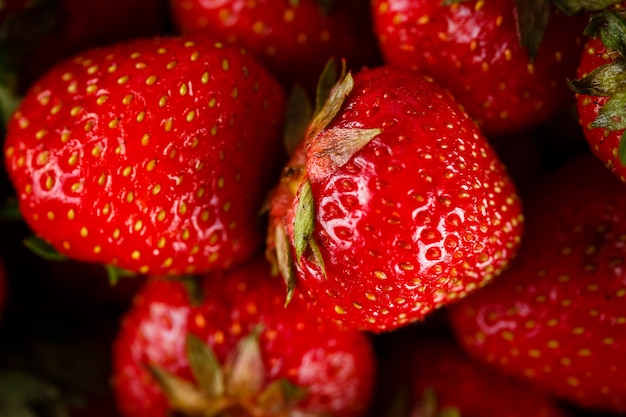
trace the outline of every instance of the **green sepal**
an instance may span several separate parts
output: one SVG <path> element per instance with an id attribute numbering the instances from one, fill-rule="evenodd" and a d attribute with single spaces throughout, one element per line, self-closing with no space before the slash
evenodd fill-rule
<path id="1" fill-rule="evenodd" d="M 553 5 L 568 15 L 574 15 L 586 11 L 597 11 L 602 10 L 622 2 L 622 0 L 551 0 Z"/>
<path id="2" fill-rule="evenodd" d="M 227 358 L 224 368 L 227 375 L 226 386 L 226 392 L 237 398 L 251 398 L 260 392 L 263 387 L 265 380 L 265 373 L 263 360 L 260 349 L 259 338 L 262 331 L 262 326 L 258 325 L 252 332 L 242 338 L 238 343 L 234 354 Z"/>
<path id="3" fill-rule="evenodd" d="M 470 1 L 468 0 L 442 0 L 441 5 L 444 6 L 449 6 L 455 4 Z"/>
<path id="4" fill-rule="evenodd" d="M 591 18 L 589 23 L 583 33 L 588 36 L 599 37 L 607 49 L 615 51 L 626 58 L 626 21 L 616 11 L 607 10 L 599 13 L 594 13 Z"/>
<path id="5" fill-rule="evenodd" d="M 200 281 L 199 277 L 194 275 L 187 275 L 179 277 L 173 277 L 173 279 L 178 280 L 182 283 L 187 293 L 190 304 L 194 306 L 200 306 L 204 299 L 205 293 Z"/>
<path id="6" fill-rule="evenodd" d="M 523 0 L 516 0 L 517 22 L 517 28 L 519 36 L 520 45 L 527 49 L 529 59 L 532 63 L 535 59 L 542 39 L 549 20 L 551 4 L 549 0 L 537 0 L 533 1 Z"/>
<path id="7" fill-rule="evenodd" d="M 307 394 L 307 390 L 301 388 L 284 378 L 271 381 L 258 397 L 258 403 L 262 408 L 266 407 L 279 406 L 282 410 L 275 410 L 283 413 L 290 407 L 298 403 L 305 398 Z"/>
<path id="8" fill-rule="evenodd" d="M 4 205 L 0 206 L 0 221 L 7 221 L 12 222 L 24 220 L 19 207 L 19 203 L 14 199 L 9 199 Z"/>
<path id="9" fill-rule="evenodd" d="M 122 278 L 136 277 L 137 275 L 135 272 L 118 267 L 107 263 L 104 267 L 107 273 L 108 280 L 111 285 L 116 285 Z"/>
<path id="10" fill-rule="evenodd" d="M 333 59 L 329 59 L 322 71 L 318 79 L 316 90 L 315 104 L 314 115 L 318 114 L 330 95 L 330 92 L 338 80 L 337 67 L 336 61 Z"/>
<path id="11" fill-rule="evenodd" d="M 208 412 L 212 407 L 210 402 L 205 393 L 191 382 L 174 375 L 163 369 L 157 366 L 151 365 L 146 367 L 150 374 L 157 383 L 168 401 L 169 406 L 173 409 L 192 416 L 209 416 Z"/>
<path id="12" fill-rule="evenodd" d="M 626 91 L 613 94 L 610 99 L 601 108 L 597 117 L 590 125 L 594 128 L 600 127 L 612 131 L 626 129 L 625 105 L 626 103 Z"/>
<path id="13" fill-rule="evenodd" d="M 291 91 L 286 108 L 285 123 L 283 137 L 284 146 L 288 154 L 292 155 L 297 147 L 304 138 L 308 126 L 313 114 L 313 110 L 311 102 L 305 90 L 297 84 Z"/>
<path id="14" fill-rule="evenodd" d="M 293 259 L 287 235 L 284 224 L 280 223 L 275 229 L 274 235 L 276 250 L 276 257 L 278 269 L 285 283 L 287 290 L 284 306 L 286 307 L 292 299 L 296 288 L 296 275 L 294 269 Z"/>
<path id="15" fill-rule="evenodd" d="M 626 132 L 623 132 L 620 138 L 618 145 L 618 157 L 621 164 L 621 165 L 626 166 Z"/>
<path id="16" fill-rule="evenodd" d="M 210 397 L 217 397 L 223 395 L 225 391 L 225 377 L 221 366 L 214 352 L 210 346 L 193 334 L 188 334 L 186 340 L 186 351 L 189 364 L 195 379 L 202 390 Z"/>
<path id="17" fill-rule="evenodd" d="M 379 128 L 366 129 L 354 128 L 334 128 L 324 130 L 318 133 L 316 139 L 312 142 L 308 152 L 307 173 L 309 179 L 315 181 L 321 181 L 331 175 L 338 169 L 344 165 L 361 149 L 379 135 L 383 130 Z"/>
<path id="18" fill-rule="evenodd" d="M 573 80 L 567 80 L 569 87 L 575 92 L 580 94 L 604 97 L 613 95 L 621 90 L 626 90 L 626 59 L 618 59 L 614 61 L 597 67 L 581 79 Z"/>
<path id="19" fill-rule="evenodd" d="M 32 252 L 43 259 L 56 262 L 61 261 L 66 261 L 70 259 L 68 257 L 60 253 L 50 244 L 37 236 L 33 235 L 24 239 L 23 244 Z"/>
<path id="20" fill-rule="evenodd" d="M 426 388 L 423 393 L 422 400 L 415 405 L 410 415 L 412 417 L 461 417 L 461 414 L 458 408 L 454 407 L 450 407 L 440 408 L 439 406 L 436 392 L 434 388 Z"/>
<path id="21" fill-rule="evenodd" d="M 25 372 L 17 370 L 4 370 L 0 372 L 0 403 L 8 400 L 25 403 L 32 402 L 44 402 L 58 399 L 62 396 L 60 390 L 54 385 L 35 376 Z"/>
<path id="22" fill-rule="evenodd" d="M 312 252 L 315 263 L 321 270 L 324 277 L 326 277 L 326 271 L 323 256 L 319 247 L 316 240 L 312 238 L 309 238 L 308 245 Z"/>
<path id="23" fill-rule="evenodd" d="M 325 84 L 327 83 L 322 79 L 320 80 L 316 101 L 316 110 L 307 132 L 307 138 L 311 138 L 318 134 L 323 129 L 333 120 L 340 110 L 342 105 L 354 86 L 354 82 L 351 73 L 345 73 L 345 60 L 342 70 L 342 74 L 338 81 L 333 83 L 327 94 L 325 93 L 326 89 Z M 328 76 L 328 83 L 331 79 L 330 74 Z M 323 79 L 326 76 L 322 75 Z"/>
<path id="24" fill-rule="evenodd" d="M 342 0 L 317 0 L 318 7 L 322 15 L 323 16 L 328 17 L 337 6 Z"/>
<path id="25" fill-rule="evenodd" d="M 294 244 L 296 255 L 296 262 L 300 262 L 301 257 L 308 247 L 311 238 L 314 230 L 315 220 L 315 213 L 314 200 L 311 185 L 307 178 L 301 185 L 298 191 L 297 197 L 298 198 L 294 222 Z"/>

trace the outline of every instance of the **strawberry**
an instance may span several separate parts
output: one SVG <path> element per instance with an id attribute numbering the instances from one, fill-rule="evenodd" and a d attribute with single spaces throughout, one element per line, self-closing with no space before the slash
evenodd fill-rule
<path id="1" fill-rule="evenodd" d="M 375 364 L 371 342 L 367 334 L 342 329 L 333 323 L 320 320 L 298 296 L 288 306 L 284 306 L 284 284 L 270 273 L 270 266 L 261 255 L 229 271 L 221 271 L 199 277 L 196 281 L 150 279 L 137 295 L 134 306 L 122 317 L 122 326 L 114 344 L 114 365 L 113 384 L 120 409 L 125 417 L 163 417 L 177 411 L 186 415 L 238 415 L 273 416 L 302 415 L 363 416 L 367 409 L 372 391 Z"/>
<path id="2" fill-rule="evenodd" d="M 563 407 L 555 400 L 527 385 L 496 372 L 471 358 L 450 338 L 446 336 L 425 334 L 419 330 L 393 336 L 386 340 L 386 351 L 380 363 L 383 374 L 379 378 L 379 394 L 381 401 L 381 410 L 399 408 L 397 417 L 430 415 L 425 410 L 434 408 L 442 412 L 441 416 L 484 417 L 524 417 L 528 416 L 545 417 L 563 417 L 567 415 Z M 411 410 L 415 413 L 420 410 L 422 414 L 410 414 L 407 409 Z"/>
<path id="3" fill-rule="evenodd" d="M 201 0 L 170 0 L 172 18 L 177 29 L 183 33 L 195 33 L 211 36 L 224 42 L 239 44 L 257 57 L 288 87 L 298 83 L 312 94 L 324 66 L 330 58 L 346 59 L 351 68 L 357 69 L 364 65 L 378 64 L 381 59 L 372 29 L 369 10 L 366 2 L 350 1 L 287 0 L 271 1 L 264 0 L 251 2 L 246 0 L 222 2 L 209 2 Z"/>
<path id="4" fill-rule="evenodd" d="M 558 168 L 526 200 L 526 235 L 518 256 L 509 269 L 496 281 L 450 308 L 454 331 L 464 348 L 480 361 L 508 374 L 585 408 L 615 412 L 626 412 L 626 388 L 623 378 L 626 350 L 625 332 L 626 312 L 624 301 L 626 290 L 624 239 L 626 235 L 626 196 L 622 183 L 605 169 L 591 154 L 587 153 Z"/>
<path id="5" fill-rule="evenodd" d="M 283 159 L 280 136 L 284 103 L 282 88 L 252 56 L 204 37 L 187 36 L 140 39 L 91 50 L 58 65 L 32 87 L 9 122 L 5 146 L 6 165 L 17 193 L 23 218 L 34 232 L 62 254 L 75 260 L 108 264 L 143 274 L 178 274 L 228 267 L 250 256 L 263 242 L 263 232 L 258 223 L 258 211 Z"/>
<path id="6" fill-rule="evenodd" d="M 448 1 L 451 5 L 442 4 L 441 0 L 373 0 L 372 5 L 374 27 L 385 62 L 392 65 L 420 70 L 430 75 L 450 90 L 487 135 L 504 135 L 530 127 L 550 119 L 565 110 L 574 101 L 567 87 L 566 78 L 574 75 L 582 47 L 583 16 L 569 17 L 553 9 L 543 10 L 532 20 L 545 21 L 549 17 L 541 43 L 538 47 L 531 48 L 536 35 L 531 35 L 529 50 L 521 45 L 517 27 L 518 14 L 511 0 L 494 0 Z M 528 4 L 542 4 L 547 6 L 549 2 L 528 2 Z M 527 3 L 517 1 L 518 6 Z"/>
<path id="7" fill-rule="evenodd" d="M 280 218 L 270 220 L 278 267 L 289 284 L 298 288 L 315 304 L 325 318 L 341 322 L 348 327 L 377 332 L 389 331 L 420 319 L 438 307 L 463 297 L 490 281 L 502 271 L 516 252 L 523 226 L 520 202 L 506 170 L 475 124 L 463 112 L 456 101 L 431 79 L 408 70 L 386 67 L 377 67 L 343 75 L 331 92 L 326 104 L 312 119 L 303 144 L 306 150 L 296 151 L 294 158 L 305 151 L 304 163 L 291 162 L 282 180 L 284 193 L 276 193 L 270 205 L 280 198 L 281 209 L 269 211 Z M 294 189 L 290 203 L 284 207 Z"/>
<path id="8" fill-rule="evenodd" d="M 626 50 L 622 45 L 624 36 L 621 28 L 626 24 L 623 9 L 615 9 L 595 14 L 586 31 L 589 36 L 582 55 L 578 69 L 578 79 L 570 81 L 570 86 L 576 93 L 576 99 L 579 121 L 585 138 L 594 154 L 606 164 L 607 168 L 626 182 L 626 142 L 622 139 L 626 128 L 624 114 L 624 90 L 619 81 L 626 73 L 624 66 L 624 57 L 626 57 Z"/>

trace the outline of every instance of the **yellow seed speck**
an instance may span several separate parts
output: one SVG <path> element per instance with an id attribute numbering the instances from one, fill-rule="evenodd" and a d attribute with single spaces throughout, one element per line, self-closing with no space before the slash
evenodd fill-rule
<path id="1" fill-rule="evenodd" d="M 141 258 L 141 254 L 140 251 L 136 250 L 134 250 L 131 254 L 131 258 L 134 258 L 132 259 L 137 260 Z"/>
<path id="2" fill-rule="evenodd" d="M 82 227 L 80 230 L 80 233 L 81 237 L 87 237 L 88 235 L 88 229 L 86 227 Z"/>

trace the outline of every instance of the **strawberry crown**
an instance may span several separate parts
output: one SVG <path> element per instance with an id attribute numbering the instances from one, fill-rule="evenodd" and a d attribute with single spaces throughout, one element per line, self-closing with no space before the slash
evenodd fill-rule
<path id="1" fill-rule="evenodd" d="M 381 129 L 327 128 L 338 114 L 354 86 L 354 81 L 351 73 L 347 71 L 345 60 L 338 75 L 335 62 L 330 60 L 321 75 L 318 84 L 315 111 L 307 118 L 308 124 L 296 130 L 299 134 L 298 139 L 307 146 L 307 160 L 306 172 L 298 178 L 300 182 L 296 195 L 296 206 L 293 230 L 293 244 L 296 257 L 295 262 L 299 262 L 306 251 L 310 251 L 317 266 L 325 275 L 325 266 L 321 251 L 313 235 L 316 215 L 311 180 L 318 182 L 331 175 L 350 160 L 352 156 L 381 133 Z M 294 260 L 291 253 L 291 247 L 284 224 L 279 224 L 274 231 L 277 266 L 287 286 L 286 304 L 292 298 L 295 286 Z M 293 149 L 299 144 L 294 144 L 286 147 Z M 301 116 L 300 121 L 305 119 Z"/>
<path id="2" fill-rule="evenodd" d="M 322 415 L 309 413 L 295 408 L 306 397 L 307 391 L 295 385 L 285 378 L 277 379 L 267 384 L 259 340 L 263 328 L 259 326 L 240 340 L 233 353 L 228 357 L 222 366 L 211 347 L 194 335 L 188 335 L 186 341 L 186 353 L 195 383 L 174 375 L 155 365 L 148 366 L 148 370 L 162 390 L 173 411 L 189 416 L 215 417 L 240 416 L 288 417 L 292 416 L 305 417 L 322 417 Z"/>
<path id="3" fill-rule="evenodd" d="M 568 84 L 573 91 L 579 94 L 594 96 L 609 97 L 606 102 L 599 111 L 598 115 L 591 124 L 591 128 L 601 128 L 611 131 L 620 131 L 626 129 L 626 117 L 624 117 L 624 108 L 626 108 L 626 21 L 621 13 L 616 10 L 606 10 L 593 15 L 585 30 L 585 34 L 601 40 L 607 49 L 611 61 L 596 68 L 581 78 L 574 80 L 568 80 Z M 626 166 L 626 132 L 623 132 L 618 145 L 618 155 L 620 163 Z"/>

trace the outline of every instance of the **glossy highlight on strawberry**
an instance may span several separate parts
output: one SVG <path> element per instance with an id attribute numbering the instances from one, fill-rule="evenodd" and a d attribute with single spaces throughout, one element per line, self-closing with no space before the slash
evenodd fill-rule
<path id="1" fill-rule="evenodd" d="M 58 251 L 76 260 L 109 264 L 143 274 L 181 274 L 227 267 L 246 258 L 262 244 L 262 231 L 258 225 L 258 210 L 282 160 L 281 130 L 284 104 L 282 87 L 255 59 L 244 52 L 202 37 L 187 36 L 141 39 L 87 51 L 57 66 L 33 86 L 10 120 L 5 145 L 6 166 L 18 195 L 23 218 L 36 234 L 48 242 Z"/>

